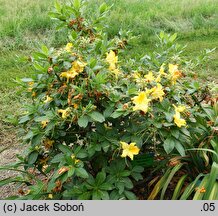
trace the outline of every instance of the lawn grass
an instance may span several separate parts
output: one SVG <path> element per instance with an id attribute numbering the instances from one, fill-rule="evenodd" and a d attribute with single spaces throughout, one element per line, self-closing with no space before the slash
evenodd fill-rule
<path id="1" fill-rule="evenodd" d="M 218 47 L 218 0 L 117 0 L 93 0 L 89 2 L 91 6 L 105 2 L 109 4 L 113 4 L 112 10 L 107 19 L 109 35 L 117 34 L 120 28 L 130 30 L 136 35 L 140 36 L 137 42 L 138 44 L 135 48 L 131 49 L 129 55 L 132 56 L 141 56 L 147 52 L 154 49 L 154 44 L 156 40 L 156 34 L 163 30 L 169 33 L 178 32 L 178 42 L 187 46 L 186 53 L 190 58 L 200 54 L 203 49 Z M 54 22 L 50 20 L 47 14 L 54 2 L 50 0 L 37 0 L 33 1 L 29 0 L 0 0 L 0 101 L 0 121 L 4 121 L 9 114 L 17 114 L 23 99 L 17 93 L 18 87 L 15 79 L 31 75 L 25 64 L 16 61 L 16 56 L 29 55 L 34 50 L 38 42 L 46 43 L 49 46 L 55 46 L 57 47 L 66 42 L 65 34 L 55 31 Z M 198 72 L 203 79 L 208 78 L 217 80 L 218 72 L 218 48 L 212 55 L 212 60 L 203 68 L 199 68 Z"/>

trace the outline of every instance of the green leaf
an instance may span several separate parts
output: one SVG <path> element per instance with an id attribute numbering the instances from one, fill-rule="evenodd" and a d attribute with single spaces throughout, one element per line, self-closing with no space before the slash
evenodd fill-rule
<path id="1" fill-rule="evenodd" d="M 131 189 L 133 188 L 133 184 L 131 180 L 129 179 L 131 178 L 125 177 L 127 178 L 123 178 L 124 182 L 126 188 Z"/>
<path id="2" fill-rule="evenodd" d="M 33 119 L 37 122 L 39 122 L 48 120 L 48 117 L 46 116 L 39 116 L 41 117 L 36 117 Z"/>
<path id="3" fill-rule="evenodd" d="M 28 164 L 34 164 L 36 161 L 38 157 L 38 152 L 36 151 L 34 151 L 30 153 L 28 157 Z"/>
<path id="4" fill-rule="evenodd" d="M 114 109 L 113 107 L 108 107 L 104 110 L 103 114 L 105 118 L 109 118 L 107 117 L 111 116 L 112 113 Z"/>
<path id="5" fill-rule="evenodd" d="M 84 150 L 80 150 L 76 155 L 77 158 L 82 159 L 88 157 L 88 153 Z"/>
<path id="6" fill-rule="evenodd" d="M 79 10 L 80 9 L 81 1 L 79 0 L 74 0 L 74 4 L 73 5 L 76 10 Z"/>
<path id="7" fill-rule="evenodd" d="M 48 55 L 49 51 L 47 47 L 44 45 L 43 44 L 41 48 L 43 52 L 45 55 Z"/>
<path id="8" fill-rule="evenodd" d="M 163 39 L 165 35 L 164 31 L 161 31 L 160 34 L 159 34 L 161 39 Z"/>
<path id="9" fill-rule="evenodd" d="M 124 191 L 124 193 L 128 200 L 137 200 L 137 198 L 135 194 L 133 192 L 129 191 Z"/>
<path id="10" fill-rule="evenodd" d="M 97 63 L 97 59 L 93 58 L 92 58 L 89 63 L 90 68 L 94 68 L 95 67 Z"/>
<path id="11" fill-rule="evenodd" d="M 97 190 L 93 192 L 92 197 L 93 200 L 101 200 L 102 199 L 102 195 L 101 191 Z"/>
<path id="12" fill-rule="evenodd" d="M 55 155 L 51 161 L 51 163 L 58 163 L 62 161 L 63 159 L 64 161 L 64 154 L 62 153 Z"/>
<path id="13" fill-rule="evenodd" d="M 84 178 L 88 178 L 89 176 L 87 172 L 84 168 L 77 168 L 75 171 L 76 175 L 79 177 Z"/>
<path id="14" fill-rule="evenodd" d="M 189 131 L 184 127 L 181 128 L 182 133 L 189 137 L 191 136 Z"/>
<path id="15" fill-rule="evenodd" d="M 163 187 L 165 182 L 166 181 L 168 176 L 170 173 L 171 169 L 168 169 L 165 173 L 163 177 L 159 180 L 153 189 L 148 198 L 148 200 L 154 200 L 155 198 Z"/>
<path id="16" fill-rule="evenodd" d="M 115 118 L 117 118 L 123 115 L 125 111 L 121 110 L 116 110 L 116 111 L 112 113 L 110 117 Z"/>
<path id="17" fill-rule="evenodd" d="M 110 142 L 106 141 L 104 141 L 101 146 L 103 147 L 101 148 L 105 151 L 103 152 L 107 152 L 109 149 L 111 145 Z"/>
<path id="18" fill-rule="evenodd" d="M 175 140 L 170 137 L 171 138 L 167 138 L 164 142 L 163 147 L 164 145 L 164 149 L 168 155 L 174 148 L 175 146 Z"/>
<path id="19" fill-rule="evenodd" d="M 38 134 L 34 136 L 33 137 L 31 141 L 32 146 L 36 146 L 41 144 L 42 139 L 43 135 L 42 134 Z"/>
<path id="20" fill-rule="evenodd" d="M 41 64 L 35 63 L 33 65 L 36 70 L 44 72 L 45 70 L 45 68 L 40 65 Z"/>
<path id="21" fill-rule="evenodd" d="M 209 175 L 206 175 L 201 181 L 201 182 L 198 186 L 198 188 L 201 189 L 203 187 L 207 188 L 206 184 L 207 185 L 209 177 Z M 193 200 L 203 200 L 204 198 L 204 193 L 201 193 L 200 190 L 197 190 L 196 191 L 194 195 Z M 205 190 L 208 191 L 207 189 Z"/>
<path id="22" fill-rule="evenodd" d="M 181 143 L 180 142 L 176 140 L 175 145 L 175 147 L 180 154 L 181 156 L 185 156 L 186 154 L 185 155 L 185 150 Z"/>
<path id="23" fill-rule="evenodd" d="M 58 144 L 58 147 L 63 153 L 68 154 L 72 154 L 72 152 L 73 154 L 72 149 L 71 150 L 68 146 L 60 144 L 59 146 Z"/>
<path id="24" fill-rule="evenodd" d="M 154 155 L 150 154 L 149 154 L 145 153 L 147 154 L 143 154 L 137 155 L 135 156 L 133 161 L 131 161 L 131 163 L 133 166 L 148 167 L 152 167 L 154 163 Z"/>
<path id="25" fill-rule="evenodd" d="M 106 3 L 102 3 L 99 8 L 99 10 L 100 14 L 104 13 L 107 9 L 108 8 Z"/>
<path id="26" fill-rule="evenodd" d="M 208 200 L 209 198 L 214 185 L 218 177 L 218 164 L 214 162 L 213 162 L 209 176 L 209 177 L 206 187 L 207 189 L 205 194 L 204 197 L 205 200 Z"/>
<path id="27" fill-rule="evenodd" d="M 93 120 L 101 123 L 105 121 L 105 117 L 100 113 L 96 111 L 94 111 L 88 114 L 92 119 Z"/>
<path id="28" fill-rule="evenodd" d="M 85 192 L 78 197 L 78 200 L 89 200 L 91 197 L 91 192 L 89 191 L 87 192 Z"/>
<path id="29" fill-rule="evenodd" d="M 119 193 L 120 194 L 122 194 L 124 192 L 125 184 L 122 182 L 118 182 L 116 185 L 117 189 L 118 187 Z"/>
<path id="30" fill-rule="evenodd" d="M 109 200 L 109 195 L 107 191 L 100 191 L 101 195 L 101 199 L 104 200 Z"/>
<path id="31" fill-rule="evenodd" d="M 216 181 L 213 186 L 212 191 L 211 189 L 210 195 L 208 199 L 209 200 L 218 200 L 218 181 Z"/>
<path id="32" fill-rule="evenodd" d="M 61 6 L 59 2 L 57 0 L 54 5 L 56 10 L 57 10 L 57 12 L 61 13 Z"/>
<path id="33" fill-rule="evenodd" d="M 167 189 L 167 188 L 176 172 L 183 166 L 183 164 L 179 164 L 174 167 L 173 168 L 170 173 L 165 182 L 163 186 L 163 189 L 162 190 L 160 199 L 163 200 L 164 198 L 165 193 Z"/>
<path id="34" fill-rule="evenodd" d="M 124 177 L 128 177 L 131 173 L 131 171 L 127 170 L 125 170 L 121 172 L 120 175 L 120 176 Z"/>
<path id="35" fill-rule="evenodd" d="M 84 128 L 87 127 L 89 120 L 88 116 L 84 116 L 86 115 L 83 116 L 78 119 L 78 124 L 79 126 Z"/>
<path id="36" fill-rule="evenodd" d="M 144 179 L 143 178 L 143 177 L 140 173 L 134 172 L 130 175 L 137 181 Z"/>
<path id="37" fill-rule="evenodd" d="M 198 183 L 199 179 L 203 176 L 204 176 L 203 174 L 199 174 L 192 183 L 188 185 L 180 198 L 180 200 L 185 200 L 189 199 L 189 197 L 195 189 Z"/>
<path id="38" fill-rule="evenodd" d="M 131 136 L 131 142 L 135 142 L 138 147 L 141 148 L 143 143 L 143 141 L 141 137 L 139 136 L 133 135 L 135 136 Z"/>
<path id="39" fill-rule="evenodd" d="M 173 113 L 165 112 L 164 113 L 166 117 L 166 119 L 168 122 L 172 122 L 173 118 Z"/>
<path id="40" fill-rule="evenodd" d="M 110 200 L 118 200 L 120 197 L 119 192 L 118 194 L 117 190 L 113 190 L 110 194 Z"/>
<path id="41" fill-rule="evenodd" d="M 95 185 L 99 186 L 100 185 L 105 181 L 106 177 L 106 173 L 104 172 L 99 172 L 96 177 L 95 184 Z"/>
<path id="42" fill-rule="evenodd" d="M 47 56 L 44 54 L 39 52 L 35 52 L 33 55 L 34 58 L 39 59 L 47 59 Z"/>
<path id="43" fill-rule="evenodd" d="M 23 116 L 19 119 L 19 124 L 25 123 L 26 122 L 30 120 L 30 117 L 27 115 Z"/>
<path id="44" fill-rule="evenodd" d="M 175 188 L 173 193 L 172 200 L 177 200 L 180 195 L 182 187 L 184 183 L 184 182 L 186 179 L 188 175 L 186 174 L 187 175 L 183 175 L 179 180 Z"/>
<path id="45" fill-rule="evenodd" d="M 21 177 L 11 177 L 1 180 L 0 181 L 0 187 L 5 186 L 3 185 L 7 185 L 13 182 L 24 182 L 24 179 L 23 181 Z"/>
<path id="46" fill-rule="evenodd" d="M 174 42 L 177 37 L 177 33 L 175 33 L 171 36 L 170 36 L 169 40 L 171 41 L 169 42 Z"/>
<path id="47" fill-rule="evenodd" d="M 174 130 L 171 130 L 171 134 L 177 139 L 179 139 L 180 133 L 180 131 L 176 129 L 172 129 Z"/>
<path id="48" fill-rule="evenodd" d="M 99 188 L 99 189 L 104 190 L 112 190 L 113 188 L 113 186 L 109 183 L 104 183 L 100 185 Z"/>
<path id="49" fill-rule="evenodd" d="M 22 78 L 21 81 L 26 82 L 32 82 L 35 81 L 31 78 Z"/>
<path id="50" fill-rule="evenodd" d="M 132 172 L 135 172 L 140 173 L 144 171 L 144 168 L 141 166 L 134 166 L 132 170 Z"/>
<path id="51" fill-rule="evenodd" d="M 70 166 L 68 172 L 68 178 L 72 176 L 73 176 L 73 175 L 75 171 L 75 167 Z"/>

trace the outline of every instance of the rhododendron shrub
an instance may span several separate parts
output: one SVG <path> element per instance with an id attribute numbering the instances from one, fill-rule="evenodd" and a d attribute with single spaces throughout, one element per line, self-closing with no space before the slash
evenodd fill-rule
<path id="1" fill-rule="evenodd" d="M 198 103 L 200 88 L 196 83 L 187 82 L 181 65 L 176 62 L 166 62 L 152 69 L 139 60 L 133 67 L 132 61 L 127 60 L 122 50 L 126 46 L 127 38 L 117 37 L 109 39 L 105 30 L 104 18 L 108 13 L 109 6 L 102 4 L 94 16 L 90 17 L 84 1 L 75 0 L 71 5 L 60 5 L 56 2 L 56 9 L 50 14 L 58 21 L 61 26 L 69 29 L 69 43 L 60 49 L 47 48 L 44 44 L 41 50 L 33 55 L 32 62 L 35 74 L 32 78 L 24 78 L 26 92 L 32 101 L 24 106 L 24 110 L 19 122 L 22 126 L 25 134 L 23 138 L 28 147 L 19 165 L 23 165 L 26 173 L 20 182 L 28 182 L 28 189 L 24 193 L 26 199 L 137 199 L 140 190 L 138 182 L 144 182 L 142 187 L 146 186 L 147 173 L 159 166 L 163 157 L 165 166 L 167 166 L 165 160 L 169 159 L 172 155 L 187 156 L 187 148 L 195 148 L 199 138 L 205 130 L 209 132 L 215 123 L 211 122 L 205 126 L 201 127 L 208 119 L 204 116 L 205 110 L 212 110 L 211 105 L 202 105 Z"/>

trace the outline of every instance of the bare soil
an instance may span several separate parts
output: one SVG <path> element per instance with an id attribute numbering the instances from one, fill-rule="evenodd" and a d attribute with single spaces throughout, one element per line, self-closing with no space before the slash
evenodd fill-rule
<path id="1" fill-rule="evenodd" d="M 9 165 L 15 162 L 16 162 L 17 159 L 16 155 L 21 153 L 24 148 L 24 146 L 19 145 L 17 137 L 16 129 L 14 127 L 6 125 L 0 121 L 0 167 L 1 167 L 5 165 Z M 0 199 L 4 199 L 11 196 L 16 195 L 17 195 L 18 188 L 16 183 L 11 183 L 10 185 L 4 186 L 0 188 Z M 7 170 L 0 170 L 0 181 L 6 178 L 13 177 L 19 174 L 15 171 Z"/>

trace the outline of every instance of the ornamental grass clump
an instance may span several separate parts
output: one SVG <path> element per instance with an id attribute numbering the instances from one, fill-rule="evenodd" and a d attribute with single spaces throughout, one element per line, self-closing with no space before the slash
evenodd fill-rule
<path id="1" fill-rule="evenodd" d="M 43 45 L 41 50 L 33 55 L 32 62 L 35 74 L 32 78 L 24 78 L 26 92 L 31 102 L 25 105 L 23 114 L 20 119 L 19 123 L 23 128 L 24 135 L 23 139 L 28 145 L 24 155 L 19 157 L 20 161 L 16 166 L 23 166 L 22 176 L 12 179 L 27 185 L 28 190 L 23 193 L 25 199 L 146 199 L 154 186 L 148 182 L 163 175 L 162 171 L 169 168 L 168 163 L 174 156 L 179 156 L 179 165 L 184 158 L 188 160 L 190 152 L 186 149 L 196 148 L 201 142 L 201 137 L 209 135 L 217 123 L 213 120 L 208 124 L 205 112 L 212 112 L 212 105 L 199 103 L 199 99 L 196 95 L 200 94 L 201 88 L 195 83 L 186 83 L 182 66 L 174 62 L 165 62 L 152 69 L 140 60 L 136 60 L 132 68 L 132 61 L 127 61 L 123 55 L 121 43 L 127 43 L 128 38 L 116 37 L 109 40 L 105 28 L 105 18 L 109 12 L 109 7 L 103 3 L 91 18 L 85 1 L 75 0 L 69 5 L 61 5 L 56 3 L 54 11 L 50 14 L 63 28 L 68 28 L 69 34 L 69 43 L 64 47 L 57 49 L 50 49 Z M 199 155 L 195 151 L 202 163 L 207 156 L 208 165 L 205 169 L 209 171 L 212 158 L 210 154 Z M 188 179 L 189 183 L 196 178 L 197 173 Z M 201 147 L 209 148 L 208 144 L 202 144 Z M 210 142 L 215 139 L 211 138 Z"/>

